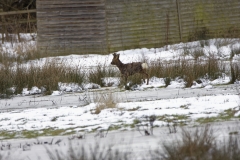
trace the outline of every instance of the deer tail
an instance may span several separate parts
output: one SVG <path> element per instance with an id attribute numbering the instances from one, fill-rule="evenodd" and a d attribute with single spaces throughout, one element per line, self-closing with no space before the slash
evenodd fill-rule
<path id="1" fill-rule="evenodd" d="M 143 63 L 141 64 L 142 68 L 143 69 L 148 69 L 148 67 L 147 63 Z"/>

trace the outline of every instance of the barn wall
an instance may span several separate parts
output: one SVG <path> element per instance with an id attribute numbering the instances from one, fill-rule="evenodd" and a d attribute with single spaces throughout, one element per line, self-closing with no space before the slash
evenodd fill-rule
<path id="1" fill-rule="evenodd" d="M 37 0 L 37 13 L 38 41 L 38 48 L 41 52 L 45 52 L 48 54 L 64 55 L 65 54 L 77 54 L 96 53 L 100 54 L 105 51 L 103 46 L 106 46 L 106 42 L 105 17 L 106 17 L 105 10 L 105 4 L 104 0 Z"/>
<path id="2" fill-rule="evenodd" d="M 38 48 L 43 52 L 50 54 L 87 54 L 91 53 L 102 54 L 107 54 L 116 51 L 127 49 L 140 48 L 145 47 L 149 48 L 154 47 L 161 47 L 168 44 L 220 37 L 233 37 L 240 38 L 240 0 L 147 0 L 37 0 L 38 37 Z"/>

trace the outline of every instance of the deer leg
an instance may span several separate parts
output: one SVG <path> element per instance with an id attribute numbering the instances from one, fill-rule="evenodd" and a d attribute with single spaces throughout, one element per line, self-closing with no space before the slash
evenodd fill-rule
<path id="1" fill-rule="evenodd" d="M 145 82 L 144 73 L 143 75 L 142 73 L 142 77 L 144 84 Z"/>
<path id="2" fill-rule="evenodd" d="M 127 81 L 128 77 L 129 76 L 125 75 L 125 84 L 127 84 Z"/>
<path id="3" fill-rule="evenodd" d="M 127 82 L 127 76 L 123 74 L 122 73 L 121 77 L 124 82 L 125 85 Z"/>
<path id="4" fill-rule="evenodd" d="M 149 83 L 149 74 L 145 73 L 145 74 L 147 78 L 147 86 Z M 145 81 L 144 80 L 144 82 L 145 82 Z"/>

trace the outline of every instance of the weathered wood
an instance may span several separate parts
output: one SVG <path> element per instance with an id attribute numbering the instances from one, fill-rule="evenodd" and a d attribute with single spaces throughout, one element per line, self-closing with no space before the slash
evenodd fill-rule
<path id="1" fill-rule="evenodd" d="M 20 20 L 17 22 L 18 24 L 27 23 L 35 23 L 38 21 L 35 19 L 31 20 Z M 7 25 L 16 24 L 16 22 L 3 22 L 5 23 L 0 23 L 0 27 L 1 26 Z"/>
<path id="2" fill-rule="evenodd" d="M 36 13 L 36 9 L 31 9 L 33 10 L 24 10 L 14 11 L 4 12 L 0 12 L 0 16 L 10 15 L 19 14 L 32 13 Z"/>
<path id="3" fill-rule="evenodd" d="M 232 27 L 239 32 L 238 37 L 240 38 L 240 0 L 230 0 L 227 2 L 224 0 L 204 0 L 198 1 L 176 0 L 86 0 L 37 0 L 38 30 L 38 48 L 49 48 L 49 54 L 64 54 L 64 52 L 80 54 L 89 53 L 108 53 L 130 48 L 149 47 L 160 47 L 167 44 L 183 42 L 200 38 L 195 36 L 201 36 L 199 32 L 205 29 L 205 32 L 203 36 L 212 38 L 217 37 L 224 32 L 228 32 Z"/>

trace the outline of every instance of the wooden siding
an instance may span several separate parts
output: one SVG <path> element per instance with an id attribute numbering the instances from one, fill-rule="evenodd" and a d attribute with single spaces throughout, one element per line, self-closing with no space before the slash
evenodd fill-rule
<path id="1" fill-rule="evenodd" d="M 165 0 L 167 1 L 159 0 L 151 0 L 153 1 L 145 0 L 130 0 L 126 1 L 122 0 L 108 0 L 106 4 L 107 33 L 109 52 L 111 52 L 125 49 L 147 47 L 147 48 L 163 46 L 163 45 L 175 42 L 180 40 L 179 38 L 178 21 L 176 6 L 176 0 Z"/>
<path id="2" fill-rule="evenodd" d="M 180 0 L 181 18 L 182 32 L 183 40 L 184 42 L 194 40 L 201 38 L 206 39 L 210 38 L 221 37 L 233 37 L 240 38 L 240 0 L 200 0 L 196 1 L 192 0 L 191 1 L 187 0 Z M 202 32 L 206 33 L 205 37 L 195 37 Z M 235 34 L 233 30 L 236 30 Z"/>
<path id="3" fill-rule="evenodd" d="M 146 47 L 148 48 L 157 47 L 161 47 L 168 44 L 183 42 L 219 37 L 233 37 L 240 38 L 240 0 L 147 0 L 37 0 L 38 38 L 38 48 L 42 51 L 51 54 L 87 54 L 91 53 L 102 54 L 106 54 L 121 50 Z"/>
<path id="4" fill-rule="evenodd" d="M 77 54 L 96 53 L 100 54 L 106 52 L 102 46 L 106 46 L 105 14 L 105 2 L 102 0 L 37 0 L 38 40 L 38 49 L 42 52 L 59 55 L 68 54 Z"/>

